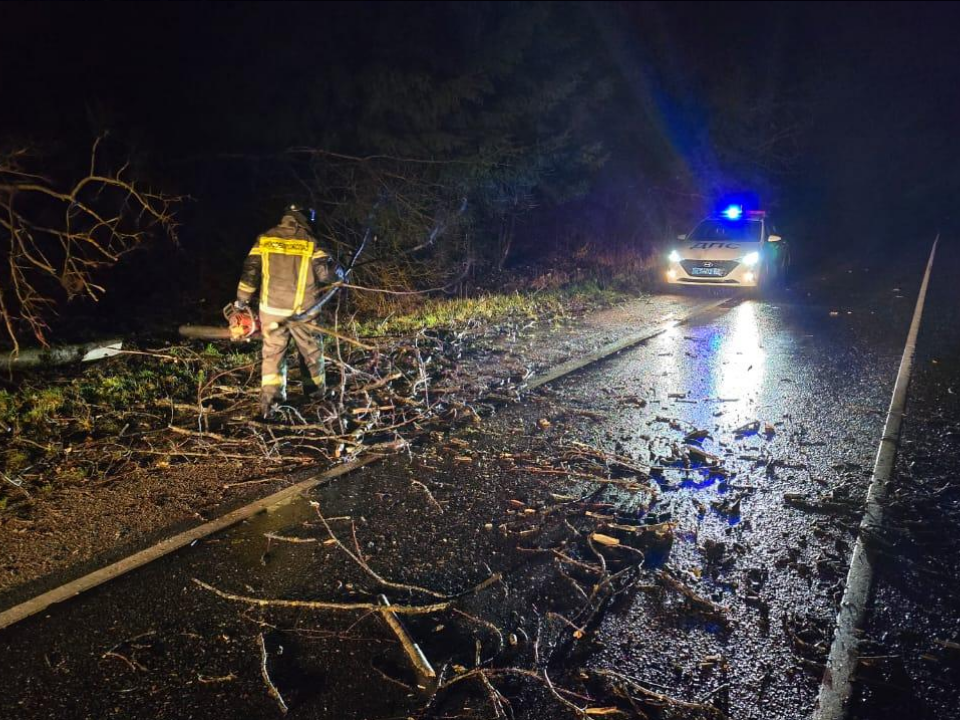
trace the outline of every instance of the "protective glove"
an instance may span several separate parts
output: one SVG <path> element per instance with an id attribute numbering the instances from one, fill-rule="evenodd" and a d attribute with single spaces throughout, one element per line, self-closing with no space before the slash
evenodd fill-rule
<path id="1" fill-rule="evenodd" d="M 346 277 L 345 271 L 343 267 L 337 264 L 335 271 L 337 277 L 340 281 L 344 281 Z"/>
<path id="2" fill-rule="evenodd" d="M 237 299 L 233 304 L 236 309 L 241 310 L 245 310 L 249 308 L 249 302 L 241 299 Z"/>

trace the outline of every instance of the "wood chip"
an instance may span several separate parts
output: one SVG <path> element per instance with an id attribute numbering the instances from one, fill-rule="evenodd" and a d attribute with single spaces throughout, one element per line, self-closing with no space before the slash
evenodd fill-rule
<path id="1" fill-rule="evenodd" d="M 590 538 L 594 541 L 605 546 L 616 546 L 620 544 L 620 540 L 614 537 L 595 532 L 590 534 Z"/>
<path id="2" fill-rule="evenodd" d="M 623 711 L 616 707 L 591 707 L 584 710 L 584 714 L 592 716 L 624 715 Z"/>

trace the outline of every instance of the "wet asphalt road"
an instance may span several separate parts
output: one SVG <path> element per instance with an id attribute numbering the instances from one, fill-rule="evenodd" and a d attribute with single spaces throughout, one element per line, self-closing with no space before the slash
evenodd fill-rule
<path id="1" fill-rule="evenodd" d="M 587 669 L 614 669 L 665 695 L 688 702 L 710 703 L 734 719 L 807 717 L 815 699 L 857 518 L 854 510 L 865 492 L 925 256 L 920 251 L 883 271 L 854 268 L 812 278 L 774 301 L 738 300 L 534 394 L 523 403 L 489 411 L 483 423 L 350 475 L 310 495 L 327 518 L 336 534 L 350 545 L 351 522 L 367 562 L 383 577 L 454 594 L 500 571 L 504 580 L 459 602 L 455 610 L 406 619 L 411 633 L 446 679 L 473 667 L 549 668 L 556 684 L 579 692 L 579 705 L 630 708 L 607 687 L 586 683 Z M 368 602 L 376 586 L 345 554 L 329 543 L 315 509 L 305 501 L 280 509 L 144 568 L 0 634 L 0 661 L 5 681 L 0 718 L 175 718 L 280 717 L 262 677 L 260 634 L 267 645 L 269 674 L 296 718 L 495 717 L 494 703 L 478 683 L 461 683 L 428 701 L 392 635 L 376 616 L 256 607 L 221 599 L 193 584 L 194 577 L 239 595 Z M 584 539 L 596 517 L 615 518 L 615 525 L 670 523 L 667 540 L 638 544 L 641 553 L 602 549 L 610 573 L 637 565 L 633 584 L 588 617 L 575 615 L 597 579 L 550 553 L 558 548 L 583 566 L 600 562 Z M 611 471 L 604 485 L 583 474 L 544 472 L 577 442 L 662 469 L 649 480 Z M 516 717 L 542 718 L 573 716 L 538 682 L 495 676 Z M 690 431 L 707 431 L 701 449 L 718 457 L 722 471 L 681 466 L 677 455 Z M 655 717 L 700 717 L 693 709 L 646 709 Z M 422 603 L 430 598 L 387 588 L 393 603 Z M 676 588 L 686 588 L 719 612 L 706 611 Z M 760 420 L 762 432 L 737 435 L 736 428 Z M 309 541 L 294 543 L 267 539 L 266 531 Z M 587 631 L 575 638 L 560 617 Z M 658 578 L 665 568 L 675 580 L 666 588 Z"/>

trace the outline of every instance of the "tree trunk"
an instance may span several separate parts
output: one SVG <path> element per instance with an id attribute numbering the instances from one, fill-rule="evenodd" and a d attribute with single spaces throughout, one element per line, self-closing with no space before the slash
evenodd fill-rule
<path id="1" fill-rule="evenodd" d="M 22 350 L 17 353 L 7 353 L 0 356 L 0 367 L 15 370 L 71 364 L 78 362 L 90 362 L 118 355 L 122 352 L 122 340 L 118 339 L 109 340 L 50 348 L 33 348 Z"/>

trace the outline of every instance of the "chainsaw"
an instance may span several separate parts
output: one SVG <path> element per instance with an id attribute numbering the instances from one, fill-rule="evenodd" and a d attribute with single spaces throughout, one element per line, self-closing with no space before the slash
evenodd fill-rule
<path id="1" fill-rule="evenodd" d="M 248 342 L 261 338 L 261 327 L 258 316 L 251 307 L 239 308 L 232 303 L 224 307 L 223 312 L 224 317 L 227 322 L 227 327 L 217 326 L 186 325 L 180 326 L 179 333 L 182 337 L 195 339 L 218 340 L 228 339 L 234 342 Z"/>
<path id="2" fill-rule="evenodd" d="M 224 316 L 227 321 L 231 340 L 235 342 L 248 341 L 261 333 L 259 318 L 249 306 L 241 308 L 232 303 L 224 307 L 223 312 Z"/>

